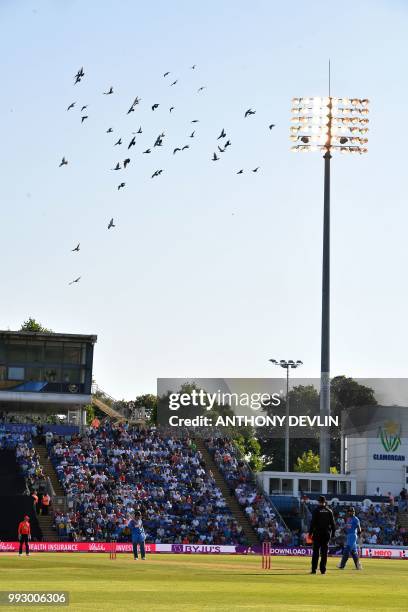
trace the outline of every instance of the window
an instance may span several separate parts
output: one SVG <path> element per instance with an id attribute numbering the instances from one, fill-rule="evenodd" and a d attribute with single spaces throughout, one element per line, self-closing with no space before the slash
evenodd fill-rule
<path id="1" fill-rule="evenodd" d="M 299 479 L 298 484 L 299 492 L 310 492 L 310 480 L 308 479 Z"/>
<path id="2" fill-rule="evenodd" d="M 280 480 L 279 478 L 270 478 L 269 483 L 269 493 L 272 494 L 280 494 L 281 491 Z"/>
<path id="3" fill-rule="evenodd" d="M 321 493 L 322 489 L 322 481 L 320 480 L 311 480 L 311 492 L 316 493 Z"/>
<path id="4" fill-rule="evenodd" d="M 63 374 L 63 378 L 62 382 L 71 384 L 73 383 L 77 384 L 80 383 L 80 373 L 79 369 L 64 369 Z"/>
<path id="5" fill-rule="evenodd" d="M 6 379 L 6 366 L 0 366 L 0 381 L 5 381 Z"/>
<path id="6" fill-rule="evenodd" d="M 56 383 L 61 381 L 61 372 L 60 368 L 47 367 L 45 371 L 44 377 L 45 381 L 52 383 Z"/>
<path id="7" fill-rule="evenodd" d="M 8 370 L 8 380 L 24 381 L 24 368 L 22 367 L 9 367 Z"/>
<path id="8" fill-rule="evenodd" d="M 327 493 L 330 494 L 337 494 L 337 481 L 335 480 L 328 480 L 327 483 Z"/>
<path id="9" fill-rule="evenodd" d="M 282 493 L 288 495 L 292 495 L 293 493 L 293 479 L 291 479 L 283 478 L 281 482 L 282 486 Z"/>
<path id="10" fill-rule="evenodd" d="M 4 342 L 0 340 L 0 364 L 1 362 L 5 363 L 6 359 L 6 346 Z"/>
<path id="11" fill-rule="evenodd" d="M 42 368 L 36 367 L 26 368 L 26 380 L 29 381 L 34 381 L 36 382 L 43 381 L 43 372 Z"/>
<path id="12" fill-rule="evenodd" d="M 8 346 L 8 361 L 12 363 L 25 363 L 26 359 L 26 339 L 22 340 L 13 340 Z"/>
<path id="13" fill-rule="evenodd" d="M 347 481 L 339 481 L 338 484 L 338 493 L 341 495 L 345 495 L 349 494 L 350 487 L 350 483 Z"/>
<path id="14" fill-rule="evenodd" d="M 66 364 L 79 365 L 81 362 L 81 346 L 73 344 L 65 343 L 64 346 L 64 363 Z"/>
<path id="15" fill-rule="evenodd" d="M 63 344 L 60 342 L 46 342 L 45 347 L 45 362 L 52 364 L 58 364 L 62 363 L 63 357 Z"/>
<path id="16" fill-rule="evenodd" d="M 36 362 L 42 362 L 44 357 L 44 346 L 42 342 L 29 342 L 27 345 L 27 353 L 26 358 L 27 362 L 35 363 Z"/>

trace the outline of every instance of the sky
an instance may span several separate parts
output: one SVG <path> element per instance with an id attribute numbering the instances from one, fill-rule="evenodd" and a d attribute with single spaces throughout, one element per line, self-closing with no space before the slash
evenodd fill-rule
<path id="1" fill-rule="evenodd" d="M 297 156 L 290 152 L 289 131 L 291 97 L 328 94 L 328 58 L 332 68 L 332 95 L 370 98 L 369 152 L 366 156 L 334 156 L 332 163 L 331 373 L 360 377 L 405 377 L 408 365 L 406 311 L 408 288 L 406 280 L 407 230 L 405 133 L 401 125 L 408 95 L 406 74 L 408 5 L 398 0 L 357 1 L 340 8 L 339 3 L 259 0 L 156 1 L 0 0 L 0 50 L 3 58 L 0 109 L 2 130 L 0 200 L 2 215 L 2 290 L 0 329 L 16 329 L 31 315 L 56 332 L 97 334 L 93 374 L 98 384 L 114 397 L 130 399 L 140 393 L 155 392 L 157 377 L 268 377 L 281 375 L 268 363 L 269 358 L 303 360 L 302 377 L 320 376 L 321 259 L 322 251 L 323 161 L 318 153 Z M 127 144 L 140 125 L 143 131 L 129 155 L 132 161 L 126 171 L 112 172 L 114 165 L 128 156 Z M 210 161 L 223 127 L 232 144 L 217 162 Z M 163 146 L 143 155 L 163 130 L 165 135 Z M 125 114 L 137 94 L 142 99 L 133 114 Z M 86 76 L 75 86 L 73 76 L 82 65 Z M 80 106 L 87 104 L 88 119 L 81 125 Z M 187 144 L 191 148 L 173 156 L 173 148 Z M 256 109 L 256 115 L 243 119 L 247 108 Z M 149 178 L 156 169 L 164 169 L 161 177 Z M 106 229 L 111 216 L 117 227 Z M 69 165 L 58 168 L 63 155 Z M 70 251 L 80 241 L 80 253 Z M 125 144 L 113 146 L 119 136 Z M 79 284 L 67 284 L 81 275 Z M 117 192 L 122 179 L 127 187 Z M 113 85 L 114 95 L 104 95 Z"/>

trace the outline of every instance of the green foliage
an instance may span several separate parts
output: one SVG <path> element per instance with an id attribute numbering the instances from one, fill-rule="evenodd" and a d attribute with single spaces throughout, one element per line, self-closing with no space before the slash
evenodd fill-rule
<path id="1" fill-rule="evenodd" d="M 294 471 L 299 472 L 319 472 L 320 468 L 320 457 L 311 450 L 303 452 L 301 456 L 297 458 L 294 469 Z"/>
<path id="2" fill-rule="evenodd" d="M 19 331 L 34 332 L 48 333 L 52 333 L 54 332 L 50 329 L 43 327 L 42 324 L 31 317 L 29 317 L 29 319 L 25 321 L 24 322 L 21 326 Z"/>
<path id="3" fill-rule="evenodd" d="M 85 406 L 86 414 L 86 421 L 88 426 L 90 425 L 92 421 L 95 417 L 96 416 L 95 411 L 95 407 L 91 404 L 89 404 Z"/>
<path id="4" fill-rule="evenodd" d="M 264 466 L 264 458 L 261 454 L 261 444 L 255 437 L 239 434 L 234 436 L 234 442 L 241 454 L 245 459 L 248 463 L 251 468 L 254 472 L 261 471 Z"/>

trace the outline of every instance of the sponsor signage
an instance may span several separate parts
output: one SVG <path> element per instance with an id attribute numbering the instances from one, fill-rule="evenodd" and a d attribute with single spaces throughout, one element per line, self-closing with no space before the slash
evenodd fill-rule
<path id="1" fill-rule="evenodd" d="M 387 558 L 408 559 L 408 547 L 367 547 L 363 546 L 361 550 L 361 556 L 371 558 Z"/>

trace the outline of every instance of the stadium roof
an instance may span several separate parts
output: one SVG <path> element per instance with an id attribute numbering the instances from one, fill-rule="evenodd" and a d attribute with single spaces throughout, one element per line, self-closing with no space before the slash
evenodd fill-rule
<path id="1" fill-rule="evenodd" d="M 0 330 L 0 338 L 30 338 L 39 340 L 46 340 L 55 339 L 59 341 L 82 342 L 86 342 L 94 344 L 97 342 L 97 335 L 69 334 L 65 333 L 43 332 L 20 331 Z"/>

